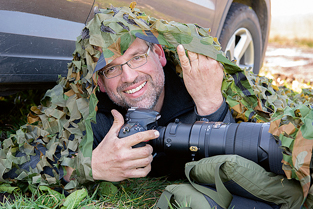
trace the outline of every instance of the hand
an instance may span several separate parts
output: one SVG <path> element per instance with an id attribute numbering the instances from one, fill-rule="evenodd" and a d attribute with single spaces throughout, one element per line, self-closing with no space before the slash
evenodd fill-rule
<path id="1" fill-rule="evenodd" d="M 153 150 L 151 145 L 147 144 L 144 147 L 134 148 L 131 147 L 141 142 L 157 138 L 159 136 L 159 132 L 155 130 L 150 130 L 142 132 L 137 133 L 133 135 L 123 138 L 118 138 L 118 133 L 124 123 L 123 117 L 117 110 L 111 110 L 112 114 L 114 117 L 114 121 L 112 126 L 108 133 L 97 147 L 94 151 L 93 149 L 91 167 L 92 165 L 93 178 L 96 180 L 117 181 L 121 181 L 128 178 L 135 178 L 144 177 L 150 172 L 151 168 L 151 163 L 153 159 L 152 154 Z"/>
<path id="2" fill-rule="evenodd" d="M 221 105 L 223 101 L 221 90 L 222 83 L 223 79 L 223 70 L 219 62 L 203 55 L 198 54 L 188 51 L 189 60 L 185 53 L 184 47 L 180 44 L 177 48 L 178 55 L 180 60 L 183 72 L 183 77 L 186 88 L 189 93 L 193 99 L 196 105 L 197 111 L 199 115 L 208 115 L 214 113 Z"/>

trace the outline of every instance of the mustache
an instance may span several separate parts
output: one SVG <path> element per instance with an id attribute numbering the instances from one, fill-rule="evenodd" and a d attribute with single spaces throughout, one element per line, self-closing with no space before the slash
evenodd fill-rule
<path id="1" fill-rule="evenodd" d="M 117 92 L 121 92 L 125 90 L 124 89 L 128 88 L 128 87 L 140 82 L 149 80 L 150 78 L 150 76 L 148 75 L 145 76 L 137 77 L 133 82 L 129 83 L 123 83 L 119 86 L 117 88 Z"/>

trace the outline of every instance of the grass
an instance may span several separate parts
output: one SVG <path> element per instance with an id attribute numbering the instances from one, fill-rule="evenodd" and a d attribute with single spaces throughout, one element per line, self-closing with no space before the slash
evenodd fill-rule
<path id="1" fill-rule="evenodd" d="M 153 208 L 158 199 L 166 186 L 173 183 L 178 183 L 183 181 L 170 182 L 165 177 L 157 178 L 148 178 L 131 179 L 123 181 L 115 185 L 117 189 L 115 193 L 105 193 L 101 188 L 101 184 L 96 185 L 94 190 L 89 194 L 85 189 L 78 190 L 67 197 L 63 194 L 52 190 L 46 187 L 39 187 L 32 193 L 23 194 L 22 192 L 16 192 L 14 196 L 14 200 L 8 200 L 1 204 L 0 203 L 0 208 L 10 208 L 14 209 L 21 208 Z"/>
<path id="2" fill-rule="evenodd" d="M 118 191 L 114 194 L 108 193 L 100 184 L 95 186 L 93 190 L 88 190 L 92 192 L 82 199 L 74 208 L 152 208 L 167 185 L 172 184 L 177 182 L 167 180 L 167 177 L 157 178 L 148 178 L 131 179 L 123 181 L 115 185 Z M 1 110 L 0 115 L 0 141 L 2 141 L 18 130 L 23 125 L 27 123 L 27 115 L 29 112 L 31 106 L 40 104 L 40 100 L 45 95 L 45 90 L 26 90 L 10 96 L 0 97 Z M 21 208 L 72 208 L 69 206 L 65 207 L 64 204 L 67 198 L 64 194 L 52 194 L 46 191 L 42 191 L 38 188 L 32 188 L 32 193 L 29 189 L 25 194 L 25 189 L 17 189 L 13 192 L 15 200 L 10 200 L 7 198 L 11 194 L 0 194 L 1 196 L 6 195 L 4 203 L 0 204 L 0 208 L 10 208 L 14 209 Z"/>
<path id="3" fill-rule="evenodd" d="M 293 39 L 289 39 L 278 36 L 274 37 L 272 37 L 269 39 L 269 43 L 273 43 L 285 46 L 292 47 L 306 47 L 313 48 L 313 39 L 297 38 Z"/>

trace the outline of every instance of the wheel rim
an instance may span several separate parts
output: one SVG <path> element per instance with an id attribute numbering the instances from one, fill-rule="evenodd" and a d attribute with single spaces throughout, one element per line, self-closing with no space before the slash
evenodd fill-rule
<path id="1" fill-rule="evenodd" d="M 231 60 L 236 60 L 236 64 L 240 67 L 250 69 L 248 68 L 252 68 L 253 71 L 254 63 L 254 46 L 252 36 L 250 32 L 245 28 L 240 28 L 235 31 L 235 32 L 230 39 L 225 49 L 225 53 L 227 57 Z"/>

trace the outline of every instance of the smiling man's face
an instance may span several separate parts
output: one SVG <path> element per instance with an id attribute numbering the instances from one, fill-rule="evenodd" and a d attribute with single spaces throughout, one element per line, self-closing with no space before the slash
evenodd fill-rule
<path id="1" fill-rule="evenodd" d="M 131 107 L 136 107 L 153 109 L 160 112 L 163 103 L 164 95 L 164 84 L 165 80 L 164 76 L 163 67 L 166 63 L 166 59 L 164 55 L 164 51 L 160 45 L 154 45 L 153 49 L 151 48 L 148 56 L 147 57 L 147 63 L 140 67 L 135 69 L 130 68 L 127 64 L 122 66 L 122 72 L 119 76 L 109 79 L 105 78 L 102 74 L 100 81 L 104 87 L 106 92 L 112 101 L 118 105 L 126 108 Z M 109 65 L 110 66 L 120 65 L 137 56 L 144 54 L 148 51 L 148 47 L 145 41 L 137 38 L 130 46 L 123 55 L 113 60 Z"/>

